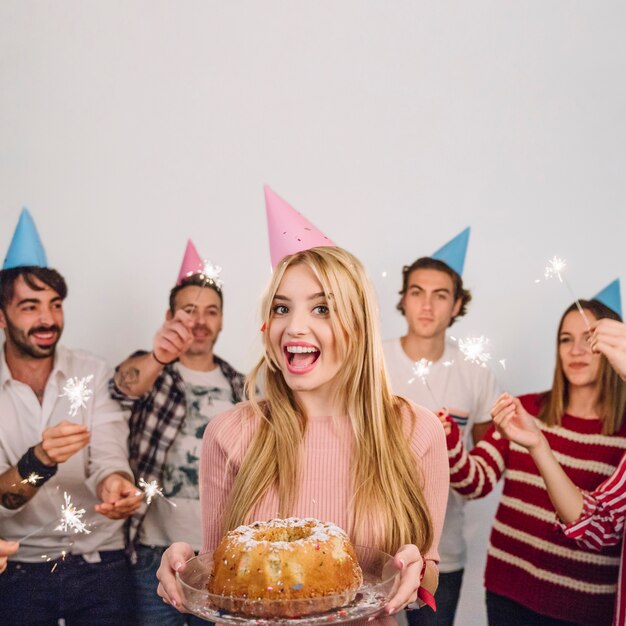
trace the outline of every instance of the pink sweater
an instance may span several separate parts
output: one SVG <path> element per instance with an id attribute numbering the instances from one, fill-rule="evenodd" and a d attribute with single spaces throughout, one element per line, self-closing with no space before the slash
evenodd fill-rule
<path id="1" fill-rule="evenodd" d="M 302 479 L 293 516 L 314 517 L 324 521 L 332 521 L 352 535 L 349 518 L 349 502 L 352 494 L 350 474 L 350 453 L 353 437 L 349 420 L 325 417 L 309 419 L 304 438 L 302 465 Z M 200 485 L 203 527 L 203 552 L 215 549 L 224 534 L 223 515 L 237 472 L 259 424 L 248 403 L 243 403 L 213 419 L 205 431 L 200 469 Z M 410 446 L 425 478 L 424 495 L 432 517 L 434 528 L 434 543 L 424 558 L 439 562 L 438 548 L 448 496 L 449 475 L 444 432 L 438 419 L 429 411 L 416 405 L 411 405 L 415 415 L 415 425 L 410 442 Z M 278 496 L 276 488 L 272 487 L 253 510 L 252 520 L 267 520 L 278 516 Z M 369 624 L 395 624 L 395 618 L 386 618 Z M 406 433 L 410 433 L 411 415 L 405 415 Z"/>

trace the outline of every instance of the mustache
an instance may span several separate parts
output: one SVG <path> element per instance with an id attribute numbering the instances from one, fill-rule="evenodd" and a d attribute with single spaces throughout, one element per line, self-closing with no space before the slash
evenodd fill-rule
<path id="1" fill-rule="evenodd" d="M 36 333 L 41 332 L 55 332 L 60 333 L 61 330 L 59 326 L 55 325 L 50 325 L 52 326 L 40 326 L 33 328 L 28 331 L 29 336 Z"/>
<path id="2" fill-rule="evenodd" d="M 192 328 L 192 332 L 195 331 L 201 331 L 210 332 L 210 330 L 208 326 L 204 325 L 194 325 Z"/>

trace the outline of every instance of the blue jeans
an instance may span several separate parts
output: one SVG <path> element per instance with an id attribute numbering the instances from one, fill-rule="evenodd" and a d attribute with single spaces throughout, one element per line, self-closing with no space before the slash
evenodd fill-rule
<path id="1" fill-rule="evenodd" d="M 124 551 L 101 551 L 102 562 L 98 563 L 87 563 L 80 555 L 69 555 L 55 563 L 27 563 L 10 561 L 4 574 L 0 575 L 0 623 L 4 626 L 21 626 L 26 625 L 57 626 L 59 618 L 64 618 L 66 626 L 114 626 L 132 624 L 132 597 L 130 571 Z"/>
<path id="2" fill-rule="evenodd" d="M 489 626 L 578 626 L 577 623 L 561 620 L 537 613 L 516 602 L 505 597 L 488 591 L 486 591 L 486 603 Z"/>
<path id="3" fill-rule="evenodd" d="M 164 602 L 157 594 L 158 579 L 156 575 L 165 547 L 153 547 L 137 544 L 136 548 L 137 554 L 137 561 L 132 567 L 132 572 L 136 602 L 136 615 L 137 623 L 141 626 L 182 626 L 186 624 L 190 626 L 209 626 L 213 624 L 195 616 L 182 613 Z"/>
<path id="4" fill-rule="evenodd" d="M 460 570 L 453 572 L 439 574 L 439 582 L 435 597 L 437 610 L 435 613 L 429 606 L 424 606 L 418 610 L 408 611 L 406 615 L 409 626 L 453 626 L 460 593 L 464 570 Z"/>

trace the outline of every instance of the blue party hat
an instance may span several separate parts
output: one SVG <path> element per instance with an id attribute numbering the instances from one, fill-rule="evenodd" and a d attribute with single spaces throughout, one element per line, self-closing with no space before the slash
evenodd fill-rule
<path id="1" fill-rule="evenodd" d="M 612 282 L 592 298 L 597 300 L 617 313 L 622 318 L 621 296 L 620 291 L 620 283 L 619 279 L 616 279 Z"/>
<path id="2" fill-rule="evenodd" d="M 467 249 L 470 232 L 470 227 L 468 227 L 431 255 L 431 258 L 436 259 L 445 263 L 452 269 L 462 276 Z"/>
<path id="3" fill-rule="evenodd" d="M 4 270 L 18 267 L 31 266 L 47 267 L 47 258 L 36 228 L 35 224 L 28 210 L 24 208 L 21 213 L 2 268 Z"/>

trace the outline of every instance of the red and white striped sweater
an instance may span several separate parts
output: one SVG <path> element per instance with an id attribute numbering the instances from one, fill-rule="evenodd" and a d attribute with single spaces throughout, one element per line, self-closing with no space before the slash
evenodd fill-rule
<path id="1" fill-rule="evenodd" d="M 622 544 L 622 552 L 620 570 L 613 622 L 614 626 L 624 626 L 626 622 L 626 578 L 624 570 L 626 566 L 626 544 L 623 540 L 626 517 L 626 453 L 614 474 L 597 488 L 593 493 L 583 491 L 583 511 L 579 520 L 563 527 L 565 535 L 594 550 L 599 550 L 607 546 Z"/>
<path id="2" fill-rule="evenodd" d="M 556 521 L 556 516 L 542 478 L 526 449 L 503 438 L 492 427 L 483 439 L 469 452 L 464 448 L 458 427 L 454 424 L 447 440 L 452 487 L 467 498 L 481 498 L 489 493 L 504 474 L 504 486 L 491 534 L 485 576 L 485 586 L 488 591 L 504 596 L 538 613 L 559 619 L 586 625 L 606 625 L 611 623 L 619 564 L 619 551 L 615 546 L 596 553 L 564 536 Z M 600 420 L 578 418 L 565 414 L 560 426 L 550 428 L 538 422 L 557 458 L 572 481 L 583 490 L 592 491 L 615 470 L 626 448 L 626 424 L 618 435 L 606 436 L 601 434 Z M 519 398 L 527 411 L 533 415 L 538 414 L 543 394 L 533 394 Z"/>

